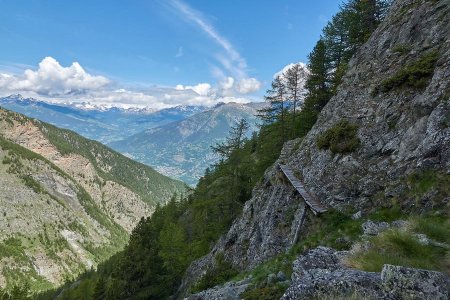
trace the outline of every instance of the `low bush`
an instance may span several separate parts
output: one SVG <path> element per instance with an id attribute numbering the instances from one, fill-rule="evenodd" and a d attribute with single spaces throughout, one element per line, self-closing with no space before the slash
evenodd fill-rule
<path id="1" fill-rule="evenodd" d="M 341 120 L 336 124 L 332 127 L 328 129 L 317 138 L 316 143 L 319 149 L 329 149 L 333 154 L 340 153 L 350 153 L 356 150 L 360 146 L 360 141 L 358 137 L 357 138 L 358 125 L 350 123 L 346 120 Z"/>
<path id="2" fill-rule="evenodd" d="M 375 90 L 375 94 L 382 92 L 386 93 L 392 90 L 404 87 L 410 88 L 423 89 L 426 87 L 432 75 L 433 75 L 435 66 L 438 59 L 438 55 L 437 51 L 433 51 L 427 53 L 423 55 L 416 61 L 408 65 L 401 69 L 395 74 L 391 77 L 383 81 L 379 87 Z"/>

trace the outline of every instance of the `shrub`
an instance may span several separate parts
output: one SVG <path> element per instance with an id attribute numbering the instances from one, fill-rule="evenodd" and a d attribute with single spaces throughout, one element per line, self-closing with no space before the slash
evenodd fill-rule
<path id="1" fill-rule="evenodd" d="M 404 67 L 391 77 L 383 81 L 379 87 L 378 86 L 374 92 L 377 95 L 380 91 L 385 93 L 395 89 L 405 87 L 409 88 L 424 89 L 427 85 L 432 75 L 433 75 L 435 66 L 438 59 L 438 55 L 437 51 L 433 51 L 427 53 L 423 55 L 416 61 Z"/>
<path id="2" fill-rule="evenodd" d="M 392 48 L 392 51 L 395 53 L 406 54 L 410 52 L 411 50 L 411 46 L 406 44 L 398 44 Z"/>
<path id="3" fill-rule="evenodd" d="M 354 151 L 360 146 L 360 141 L 358 137 L 357 138 L 358 125 L 350 123 L 346 120 L 341 120 L 336 124 L 332 127 L 328 129 L 317 138 L 316 142 L 319 149 L 330 149 L 332 153 L 349 153 Z"/>

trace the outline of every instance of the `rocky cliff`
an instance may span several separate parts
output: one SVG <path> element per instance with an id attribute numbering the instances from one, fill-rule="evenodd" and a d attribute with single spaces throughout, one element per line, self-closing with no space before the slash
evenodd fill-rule
<path id="1" fill-rule="evenodd" d="M 48 124 L 31 119 L 19 114 L 0 109 L 0 207 L 0 265 L 3 269 L 0 273 L 0 286 L 19 284 L 27 278 L 33 289 L 40 290 L 59 284 L 94 266 L 123 247 L 131 231 L 140 219 L 150 215 L 157 203 L 163 203 L 169 200 L 173 193 L 182 193 L 186 190 L 184 184 L 163 176 L 146 166 L 135 162 L 97 143 L 85 139 L 69 131 L 59 129 Z"/>
<path id="2" fill-rule="evenodd" d="M 350 61 L 348 70 L 336 94 L 323 109 L 316 124 L 304 139 L 291 141 L 286 144 L 277 163 L 287 164 L 315 195 L 330 209 L 363 216 L 374 208 L 400 206 L 403 210 L 421 212 L 432 209 L 448 209 L 448 195 L 435 191 L 418 197 L 410 191 L 412 178 L 431 170 L 436 174 L 446 177 L 450 171 L 450 7 L 449 1 L 397 0 L 393 5 L 386 19 Z M 231 265 L 239 270 L 249 270 L 261 263 L 291 248 L 297 239 L 302 239 L 302 228 L 307 228 L 316 218 L 306 207 L 294 190 L 282 177 L 276 164 L 266 172 L 263 182 L 254 189 L 252 199 L 246 203 L 241 216 L 233 224 L 229 232 L 220 239 L 208 255 L 193 263 L 187 271 L 180 290 L 181 296 L 209 270 L 214 268 L 216 256 L 220 253 Z M 353 145 L 346 149 L 346 141 L 339 139 L 352 134 Z M 328 144 L 331 139 L 336 145 L 320 145 L 320 139 L 325 135 Z M 288 299 L 298 299 L 291 295 Z"/>

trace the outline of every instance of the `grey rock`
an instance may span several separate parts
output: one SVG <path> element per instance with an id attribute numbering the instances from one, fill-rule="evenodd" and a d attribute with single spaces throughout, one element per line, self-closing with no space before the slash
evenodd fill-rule
<path id="1" fill-rule="evenodd" d="M 319 299 L 324 296 L 341 298 L 354 296 L 364 299 L 382 299 L 386 300 L 409 299 L 448 299 L 450 292 L 450 278 L 445 273 L 388 265 L 384 265 L 382 273 L 368 272 L 348 268 L 336 261 L 340 253 L 330 248 L 318 247 L 299 257 L 293 264 L 294 274 L 291 285 L 286 291 L 282 298 L 283 300 L 300 299 Z"/>
<path id="2" fill-rule="evenodd" d="M 391 227 L 399 229 L 405 229 L 409 226 L 409 222 L 404 220 L 396 220 L 391 223 Z"/>
<path id="3" fill-rule="evenodd" d="M 426 299 L 447 300 L 450 296 L 450 279 L 446 274 L 433 271 L 416 269 L 390 265 L 385 265 L 381 273 L 381 276 L 383 287 L 386 293 L 396 299 Z"/>
<path id="4" fill-rule="evenodd" d="M 230 300 L 241 300 L 240 295 L 245 292 L 245 291 L 250 285 L 250 279 L 246 279 L 236 282 L 229 282 L 223 285 L 214 287 L 196 294 L 188 296 L 185 300 L 225 300 L 223 299 Z"/>
<path id="5" fill-rule="evenodd" d="M 381 277 L 376 273 L 372 273 L 349 269 L 342 265 L 339 258 L 341 253 L 333 249 L 324 247 L 319 247 L 309 251 L 295 260 L 293 264 L 293 268 L 292 283 L 285 293 L 282 299 L 308 299 L 318 297 L 323 294 L 332 295 L 337 294 L 346 296 L 350 296 L 356 292 L 360 295 L 368 296 L 378 298 L 383 294 L 381 286 Z"/>
<path id="6" fill-rule="evenodd" d="M 320 246 L 316 248 L 311 250 L 310 250 L 304 255 L 295 260 L 293 264 L 293 272 L 291 278 L 293 282 L 299 279 L 299 278 L 308 277 L 312 278 L 319 274 L 323 273 L 323 270 L 332 271 L 338 269 L 342 267 L 339 259 L 337 255 L 335 250 L 330 248 Z"/>
<path id="7" fill-rule="evenodd" d="M 390 225 L 386 222 L 376 222 L 369 220 L 362 224 L 363 233 L 366 235 L 370 235 L 374 236 L 379 234 L 380 232 L 384 231 L 390 227 Z"/>
<path id="8" fill-rule="evenodd" d="M 362 217 L 362 213 L 363 212 L 360 211 L 356 212 L 356 213 L 352 215 L 352 219 L 355 220 L 357 220 L 361 218 Z"/>
<path id="9" fill-rule="evenodd" d="M 278 281 L 283 282 L 287 280 L 287 278 L 284 272 L 280 271 L 277 273 L 277 277 Z"/>

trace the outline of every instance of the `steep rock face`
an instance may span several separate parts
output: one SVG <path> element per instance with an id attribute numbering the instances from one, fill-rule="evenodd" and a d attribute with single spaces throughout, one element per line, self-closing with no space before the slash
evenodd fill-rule
<path id="1" fill-rule="evenodd" d="M 391 183 L 414 172 L 431 168 L 447 171 L 450 166 L 450 130 L 448 122 L 450 111 L 450 8 L 448 1 L 422 1 L 402 0 L 394 3 L 390 14 L 350 62 L 349 69 L 337 93 L 323 110 L 316 124 L 299 147 L 299 151 L 286 162 L 301 173 L 306 184 L 327 204 L 338 209 L 346 207 L 363 208 L 377 204 L 372 203 L 371 197 L 380 191 L 392 197 L 403 188 L 397 186 L 395 191 L 385 191 L 385 187 Z M 431 79 L 425 88 L 400 87 L 384 92 L 378 91 L 384 80 L 391 78 L 407 66 L 436 51 L 438 59 Z M 351 154 L 333 154 L 328 150 L 319 150 L 315 144 L 319 135 L 343 119 L 359 126 L 357 135 L 361 142 L 359 148 Z M 421 78 L 414 78 L 417 82 Z"/>
<path id="2" fill-rule="evenodd" d="M 302 178 L 309 189 L 319 197 L 323 203 L 332 208 L 358 210 L 384 203 L 373 203 L 374 196 L 381 191 L 383 198 L 395 197 L 403 190 L 401 179 L 415 171 L 430 169 L 448 172 L 450 165 L 450 130 L 448 122 L 450 110 L 450 7 L 448 1 L 397 0 L 386 19 L 350 62 L 348 71 L 337 93 L 324 108 L 316 124 L 298 146 L 298 141 L 291 141 L 286 144 L 277 163 L 287 164 L 298 178 Z M 193 263 L 187 271 L 179 291 L 180 295 L 185 295 L 190 287 L 210 269 L 214 267 L 216 254 L 222 253 L 225 259 L 240 270 L 249 269 L 291 247 L 301 219 L 303 202 L 280 175 L 275 165 L 267 170 L 262 184 L 254 188 L 252 199 L 245 204 L 242 215 L 233 224 L 228 233 L 220 239 L 209 254 Z M 429 53 L 437 53 L 438 58 L 430 80 L 421 88 L 398 87 L 387 92 L 379 91 L 382 81 L 398 73 L 403 67 L 413 64 Z M 359 148 L 351 154 L 334 154 L 329 150 L 319 150 L 316 144 L 317 136 L 343 119 L 358 125 Z M 415 206 L 412 201 L 402 205 Z M 307 208 L 306 222 L 311 214 Z"/>

